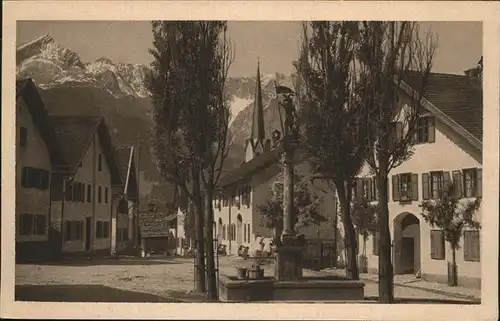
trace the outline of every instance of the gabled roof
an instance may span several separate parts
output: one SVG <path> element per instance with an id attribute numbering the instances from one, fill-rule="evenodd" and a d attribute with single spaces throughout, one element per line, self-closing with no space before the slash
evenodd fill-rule
<path id="1" fill-rule="evenodd" d="M 102 117 L 72 116 L 51 116 L 52 123 L 61 143 L 64 154 L 69 163 L 69 171 L 73 173 L 77 170 L 80 163 L 91 145 L 93 137 L 97 133 L 101 144 L 103 153 L 110 170 L 112 185 L 122 185 L 122 180 L 116 154 L 107 125 Z"/>
<path id="2" fill-rule="evenodd" d="M 60 142 L 51 122 L 51 120 L 48 114 L 43 101 L 34 83 L 30 78 L 16 80 L 16 100 L 22 97 L 26 105 L 28 110 L 32 116 L 33 121 L 40 133 L 49 151 L 52 166 L 57 167 L 61 167 L 67 165 Z"/>
<path id="3" fill-rule="evenodd" d="M 278 162 L 283 148 L 279 146 L 271 150 L 265 152 L 253 158 L 249 161 L 242 164 L 241 166 L 221 177 L 217 185 L 220 188 L 224 188 L 231 185 L 236 183 L 241 180 L 257 172 L 258 171 Z"/>
<path id="4" fill-rule="evenodd" d="M 466 136 L 472 136 L 472 142 L 481 143 L 483 134 L 483 111 L 482 84 L 480 79 L 463 75 L 459 75 L 436 73 L 430 73 L 424 103 L 424 107 L 430 109 L 429 111 L 437 116 L 442 116 L 442 120 L 455 130 Z M 414 72 L 409 72 L 404 82 L 414 89 L 418 88 L 419 80 L 419 76 Z"/>

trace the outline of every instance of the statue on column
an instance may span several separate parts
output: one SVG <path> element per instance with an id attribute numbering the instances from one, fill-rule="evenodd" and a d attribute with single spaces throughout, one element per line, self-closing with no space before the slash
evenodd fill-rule
<path id="1" fill-rule="evenodd" d="M 291 136 L 295 137 L 297 133 L 296 122 L 296 113 L 295 106 L 293 100 L 295 93 L 289 87 L 278 85 L 275 82 L 276 92 L 278 98 L 279 104 L 284 110 L 285 122 L 284 127 L 284 136 L 293 135 Z"/>

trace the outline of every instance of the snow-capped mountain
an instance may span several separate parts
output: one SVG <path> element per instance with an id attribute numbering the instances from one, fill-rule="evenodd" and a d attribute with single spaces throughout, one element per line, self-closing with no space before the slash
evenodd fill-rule
<path id="1" fill-rule="evenodd" d="M 146 146 L 141 151 L 141 158 L 151 181 L 159 181 L 154 160 L 149 149 L 149 131 L 151 127 L 151 120 L 147 113 L 150 108 L 149 94 L 144 85 L 144 79 L 149 70 L 147 66 L 139 64 L 128 64 L 112 61 L 104 57 L 90 62 L 82 62 L 78 54 L 60 45 L 48 34 L 17 48 L 16 58 L 17 62 L 17 76 L 21 78 L 30 77 L 42 90 L 41 94 L 47 106 L 52 114 L 92 114 L 99 113 L 105 116 L 117 145 L 134 144 L 140 143 Z M 232 146 L 227 161 L 227 171 L 238 166 L 244 158 L 244 144 L 251 131 L 256 79 L 256 74 L 248 77 L 232 77 L 227 80 L 226 89 L 230 102 L 232 115 L 230 129 Z M 262 94 L 265 108 L 264 112 L 266 133 L 270 134 L 280 120 L 270 108 L 275 82 L 293 87 L 294 77 L 276 73 L 261 73 Z"/>
<path id="2" fill-rule="evenodd" d="M 149 68 L 140 64 L 133 64 L 115 63 L 105 58 L 100 58 L 92 62 L 83 63 L 77 53 L 56 43 L 50 35 L 45 35 L 17 48 L 16 56 L 17 72 L 18 77 L 31 77 L 40 88 L 66 87 L 94 87 L 101 88 L 109 92 L 112 96 L 117 97 L 131 96 L 145 98 L 148 94 L 142 82 Z"/>

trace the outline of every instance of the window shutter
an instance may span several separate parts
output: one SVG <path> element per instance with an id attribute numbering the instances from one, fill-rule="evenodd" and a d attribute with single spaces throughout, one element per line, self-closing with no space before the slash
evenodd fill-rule
<path id="1" fill-rule="evenodd" d="M 478 197 L 482 197 L 482 169 L 480 168 L 478 168 L 476 174 L 477 179 L 476 186 L 476 196 Z"/>
<path id="2" fill-rule="evenodd" d="M 430 143 L 434 143 L 435 141 L 435 118 L 433 117 L 428 117 L 428 142 Z"/>
<path id="3" fill-rule="evenodd" d="M 23 167 L 22 172 L 21 182 L 21 186 L 24 188 L 28 188 L 29 186 L 28 182 L 29 180 L 29 167 Z"/>
<path id="4" fill-rule="evenodd" d="M 372 183 L 374 188 L 373 189 L 373 198 L 374 200 L 378 200 L 378 182 L 376 177 L 373 177 L 372 179 Z"/>
<path id="5" fill-rule="evenodd" d="M 451 181 L 450 174 L 448 171 L 444 171 L 443 174 L 443 188 L 442 193 L 446 194 L 444 195 L 449 195 L 451 186 Z"/>
<path id="6" fill-rule="evenodd" d="M 372 182 L 371 178 L 367 178 L 365 179 L 365 183 L 367 186 L 367 197 L 368 201 L 372 201 L 373 200 L 372 189 Z"/>
<path id="7" fill-rule="evenodd" d="M 393 175 L 392 178 L 392 189 L 393 201 L 399 201 L 400 199 L 400 191 L 399 180 L 399 176 L 397 175 Z"/>
<path id="8" fill-rule="evenodd" d="M 431 230 L 430 237 L 431 235 L 431 258 L 437 260 L 444 260 L 445 258 L 445 247 L 444 232 L 441 230 Z"/>
<path id="9" fill-rule="evenodd" d="M 373 244 L 373 249 L 372 254 L 375 255 L 379 255 L 379 242 L 380 236 L 379 232 L 374 232 L 376 233 L 372 234 Z"/>
<path id="10" fill-rule="evenodd" d="M 422 192 L 423 200 L 428 200 L 429 198 L 429 174 L 427 173 L 423 173 L 422 176 Z"/>
<path id="11" fill-rule="evenodd" d="M 479 231 L 474 231 L 473 234 L 473 246 L 476 262 L 480 262 L 480 235 Z"/>
<path id="12" fill-rule="evenodd" d="M 453 171 L 453 186 L 452 184 L 453 190 L 453 195 L 458 198 L 462 198 L 462 178 L 461 171 Z"/>
<path id="13" fill-rule="evenodd" d="M 363 179 L 361 178 L 356 178 L 356 196 L 358 197 L 362 197 L 363 195 Z"/>
<path id="14" fill-rule="evenodd" d="M 412 201 L 418 201 L 418 174 L 411 174 L 411 189 Z"/>
<path id="15" fill-rule="evenodd" d="M 430 236 L 431 240 L 430 245 L 431 243 L 431 258 L 433 259 L 437 257 L 436 252 L 436 233 L 433 232 L 435 231 L 431 231 Z"/>

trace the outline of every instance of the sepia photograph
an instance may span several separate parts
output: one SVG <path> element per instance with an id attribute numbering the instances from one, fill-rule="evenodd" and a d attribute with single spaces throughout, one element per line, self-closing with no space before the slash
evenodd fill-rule
<path id="1" fill-rule="evenodd" d="M 13 234 L 13 298 L 14 302 L 77 303 L 188 303 L 187 309 L 201 303 L 281 303 L 280 310 L 298 304 L 379 304 L 475 306 L 479 308 L 484 297 L 484 215 L 499 212 L 484 202 L 483 193 L 490 193 L 485 182 L 499 171 L 483 170 L 484 106 L 483 70 L 491 70 L 499 78 L 498 61 L 489 67 L 483 48 L 484 30 L 483 21 L 335 20 L 243 21 L 233 20 L 121 20 L 22 20 L 15 23 L 15 86 L 15 108 L 12 112 L 15 146 L 13 225 L 1 225 Z"/>

